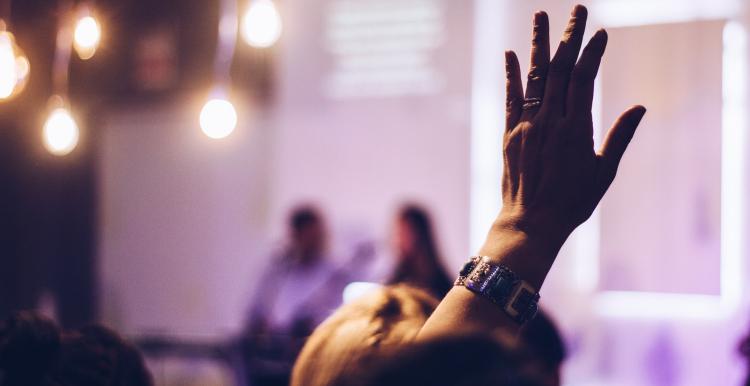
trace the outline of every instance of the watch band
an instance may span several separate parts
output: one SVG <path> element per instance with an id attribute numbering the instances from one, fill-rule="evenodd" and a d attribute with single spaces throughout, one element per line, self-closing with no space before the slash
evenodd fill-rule
<path id="1" fill-rule="evenodd" d="M 454 281 L 454 286 L 463 286 L 467 277 L 474 269 L 481 260 L 481 256 L 471 256 L 468 261 L 464 264 L 459 272 L 459 277 Z"/>
<path id="2" fill-rule="evenodd" d="M 463 286 L 472 291 L 487 298 L 497 305 L 512 319 L 521 325 L 534 317 L 538 309 L 539 294 L 531 285 L 517 277 L 515 273 L 504 265 L 493 263 L 489 257 L 472 256 L 462 268 L 455 282 L 455 286 Z"/>

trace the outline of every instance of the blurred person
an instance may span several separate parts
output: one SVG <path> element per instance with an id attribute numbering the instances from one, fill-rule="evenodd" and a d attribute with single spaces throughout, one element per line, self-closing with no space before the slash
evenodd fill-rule
<path id="1" fill-rule="evenodd" d="M 60 385 L 97 385 L 120 386 L 151 386 L 153 381 L 142 356 L 135 346 L 121 338 L 115 331 L 99 325 L 92 325 L 63 335 L 63 347 L 59 359 L 59 364 L 56 379 Z"/>
<path id="2" fill-rule="evenodd" d="M 423 341 L 409 342 L 385 351 L 372 358 L 371 363 L 358 373 L 331 385 L 344 386 L 408 386 L 419 385 L 442 386 L 547 386 L 541 378 L 542 371 L 536 358 L 519 345 L 511 336 L 500 334 L 478 333 L 459 333 L 436 337 Z"/>
<path id="3" fill-rule="evenodd" d="M 346 281 L 329 259 L 327 248 L 327 230 L 322 216 L 316 207 L 305 205 L 293 209 L 288 222 L 288 242 L 270 261 L 270 266 L 262 275 L 251 309 L 243 339 L 243 348 L 249 380 L 256 385 L 288 385 L 293 363 L 306 338 L 310 335 L 316 326 L 340 304 L 342 291 Z"/>
<path id="4" fill-rule="evenodd" d="M 46 385 L 50 384 L 61 346 L 61 332 L 55 323 L 49 319 L 30 312 L 20 312 L 12 315 L 0 324 L 0 385 L 6 386 L 27 385 Z"/>
<path id="5" fill-rule="evenodd" d="M 746 367 L 747 369 L 745 379 L 743 385 L 746 386 L 750 386 L 750 334 L 749 334 L 741 340 L 738 347 L 739 352 L 745 361 Z"/>
<path id="6" fill-rule="evenodd" d="M 566 349 L 564 341 L 561 334 L 552 319 L 547 312 L 540 310 L 535 317 L 523 326 L 520 332 L 520 339 L 521 343 L 525 348 L 535 359 L 538 363 L 540 380 L 544 386 L 561 386 L 561 378 L 562 366 L 566 356 Z"/>
<path id="7" fill-rule="evenodd" d="M 452 288 L 453 282 L 443 269 L 433 230 L 432 222 L 428 213 L 425 209 L 413 204 L 409 204 L 403 207 L 399 212 L 395 221 L 394 244 L 396 259 L 396 265 L 387 281 L 388 284 L 402 283 L 423 289 L 440 299 Z"/>
<path id="8" fill-rule="evenodd" d="M 377 355 L 414 339 L 427 318 L 432 312 L 439 301 L 422 290 L 402 285 L 397 285 L 378 288 L 342 306 L 319 326 L 307 341 L 294 367 L 291 386 L 325 386 L 343 384 L 351 377 L 356 377 L 366 369 Z"/>
<path id="9" fill-rule="evenodd" d="M 0 385 L 10 386 L 150 386 L 154 383 L 141 355 L 135 347 L 121 338 L 116 332 L 101 326 L 91 326 L 71 331 L 63 331 L 54 322 L 41 316 L 27 312 L 22 312 L 9 317 L 0 328 Z"/>

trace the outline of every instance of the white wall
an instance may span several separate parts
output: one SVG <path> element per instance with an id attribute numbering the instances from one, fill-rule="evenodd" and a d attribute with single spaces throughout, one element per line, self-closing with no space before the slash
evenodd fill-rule
<path id="1" fill-rule="evenodd" d="M 259 255 L 267 248 L 265 234 L 268 176 L 267 124 L 246 108 L 239 110 L 242 122 L 230 138 L 224 141 L 214 141 L 203 135 L 197 124 L 198 106 L 181 106 L 142 107 L 110 113 L 102 133 L 100 161 L 100 232 L 99 251 L 102 295 L 101 304 L 105 320 L 128 333 L 158 332 L 183 335 L 215 335 L 237 330 L 260 266 Z"/>

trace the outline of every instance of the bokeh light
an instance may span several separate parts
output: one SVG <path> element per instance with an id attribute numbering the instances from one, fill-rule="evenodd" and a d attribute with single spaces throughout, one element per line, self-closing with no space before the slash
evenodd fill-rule
<path id="1" fill-rule="evenodd" d="M 279 39 L 282 29 L 282 23 L 280 15 L 273 2 L 269 0 L 253 0 L 243 18 L 241 26 L 241 33 L 244 40 L 250 45 L 256 47 L 263 48 L 271 46 Z"/>
<path id="2" fill-rule="evenodd" d="M 232 103 L 225 99 L 217 99 L 210 99 L 203 107 L 200 113 L 200 126 L 203 132 L 209 137 L 215 139 L 225 138 L 233 132 L 237 124 L 237 113 Z"/>
<path id="3" fill-rule="evenodd" d="M 53 109 L 44 125 L 43 134 L 44 145 L 49 152 L 55 155 L 61 156 L 70 153 L 77 145 L 79 137 L 79 129 L 75 121 L 67 109 L 61 107 Z"/>
<path id="4" fill-rule="evenodd" d="M 79 57 L 84 60 L 91 58 L 95 53 L 101 39 L 101 27 L 95 18 L 91 15 L 87 15 L 82 17 L 77 21 L 74 32 L 74 47 Z"/>
<path id="5" fill-rule="evenodd" d="M 0 30 L 0 101 L 7 100 L 19 94 L 24 88 L 28 80 L 30 65 L 28 60 L 21 49 L 16 44 L 13 34 L 5 30 Z M 0 20 L 0 24 L 4 29 L 4 24 Z"/>

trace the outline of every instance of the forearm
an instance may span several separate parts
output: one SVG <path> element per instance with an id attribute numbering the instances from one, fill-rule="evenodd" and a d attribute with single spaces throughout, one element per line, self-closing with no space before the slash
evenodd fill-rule
<path id="1" fill-rule="evenodd" d="M 521 230 L 505 221 L 496 221 L 489 233 L 486 241 L 478 254 L 491 258 L 494 263 L 503 265 L 511 269 L 517 276 L 539 290 L 565 238 L 561 232 L 536 230 Z M 490 331 L 498 328 L 510 333 L 517 333 L 520 326 L 514 321 L 498 306 L 482 296 L 478 295 L 463 287 L 454 287 L 445 297 L 420 331 L 419 339 L 460 330 L 475 330 Z"/>

